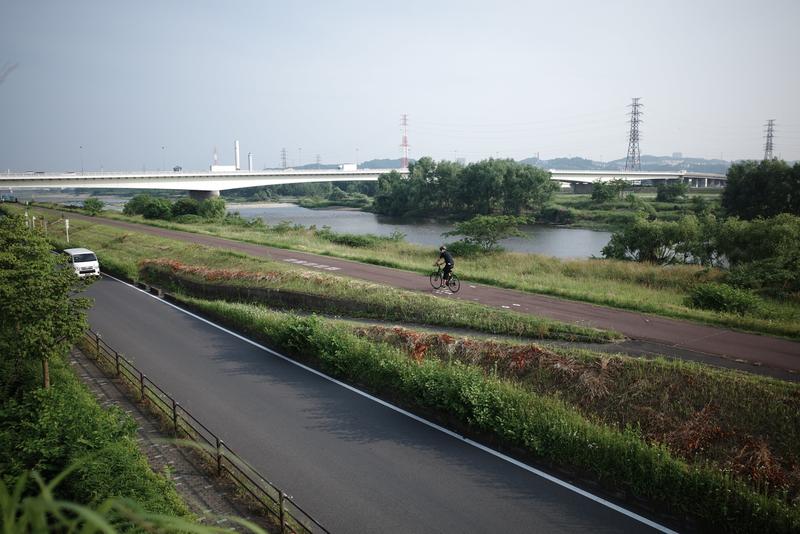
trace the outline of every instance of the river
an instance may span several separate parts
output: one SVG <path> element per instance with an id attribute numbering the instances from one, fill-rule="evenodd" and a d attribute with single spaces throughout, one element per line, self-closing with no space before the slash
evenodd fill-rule
<path id="1" fill-rule="evenodd" d="M 329 226 L 335 232 L 362 234 L 368 233 L 387 236 L 395 232 L 404 233 L 408 242 L 427 246 L 436 247 L 447 241 L 456 241 L 457 237 L 443 238 L 441 234 L 452 229 L 454 225 L 425 219 L 403 219 L 381 216 L 370 213 L 345 209 L 309 209 L 287 203 L 252 203 L 240 204 L 228 203 L 228 211 L 238 211 L 244 218 L 259 217 L 271 226 L 286 221 L 307 226 L 315 225 L 319 228 Z M 584 258 L 601 255 L 601 250 L 610 240 L 611 232 L 541 225 L 521 226 L 524 237 L 510 238 L 499 242 L 506 250 L 539 254 L 561 258 Z M 88 193 L 71 194 L 57 191 L 20 191 L 17 195 L 20 201 L 31 200 L 69 204 L 78 203 L 88 197 Z M 99 195 L 100 199 L 106 204 L 106 209 L 120 211 L 128 198 L 114 195 Z"/>
<path id="2" fill-rule="evenodd" d="M 441 237 L 442 233 L 453 229 L 453 225 L 425 219 L 404 219 L 382 216 L 354 210 L 334 209 L 309 209 L 286 203 L 258 203 L 254 204 L 229 204 L 229 211 L 237 211 L 245 218 L 261 217 L 270 226 L 286 221 L 305 226 L 330 226 L 333 231 L 344 233 L 364 234 L 368 233 L 386 236 L 399 232 L 405 234 L 407 242 L 437 247 L 446 241 L 456 241 L 457 237 Z M 608 242 L 611 236 L 609 232 L 541 225 L 528 225 L 520 228 L 524 236 L 503 240 L 500 244 L 508 250 L 540 254 L 562 258 L 583 258 L 601 255 L 601 250 Z"/>

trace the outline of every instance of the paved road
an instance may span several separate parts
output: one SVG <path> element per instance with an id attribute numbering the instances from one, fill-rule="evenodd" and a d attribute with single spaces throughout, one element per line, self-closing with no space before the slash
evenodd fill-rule
<path id="1" fill-rule="evenodd" d="M 252 464 L 282 488 L 332 532 L 644 532 L 652 529 L 644 524 L 354 392 L 269 353 L 127 285 L 103 277 L 86 292 L 96 301 L 89 314 L 90 324 L 113 347 L 123 353 Z"/>
<path id="2" fill-rule="evenodd" d="M 800 373 L 800 342 L 767 336 L 745 333 L 679 320 L 489 286 L 462 284 L 462 291 L 454 296 L 440 291 L 443 297 L 469 300 L 524 313 L 530 313 L 566 322 L 615 330 L 634 340 L 646 342 L 651 347 L 664 347 L 663 353 L 683 355 L 709 363 L 721 359 L 728 360 L 728 367 L 743 363 L 774 369 L 778 373 L 763 373 L 784 377 L 788 373 Z M 426 279 L 416 273 L 301 252 L 239 242 L 221 238 L 130 223 L 70 214 L 69 216 L 100 224 L 108 225 L 240 252 L 305 265 L 309 268 L 323 270 L 411 290 L 431 291 Z"/>

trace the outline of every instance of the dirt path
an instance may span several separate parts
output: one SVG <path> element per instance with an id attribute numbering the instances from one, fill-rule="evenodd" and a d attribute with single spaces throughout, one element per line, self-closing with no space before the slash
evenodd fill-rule
<path id="1" fill-rule="evenodd" d="M 697 355 L 697 360 L 721 358 L 734 363 L 768 367 L 782 373 L 800 374 L 800 342 L 756 334 L 751 334 L 669 318 L 501 288 L 470 283 L 462 280 L 462 291 L 454 295 L 446 291 L 432 291 L 426 277 L 416 273 L 325 256 L 241 242 L 223 238 L 106 219 L 101 219 L 70 213 L 70 217 L 95 223 L 213 247 L 226 249 L 286 262 L 309 268 L 384 284 L 404 289 L 433 293 L 440 297 L 473 301 L 486 305 L 540 316 L 575 324 L 619 331 L 632 340 L 646 342 L 652 347 L 662 347 L 667 354 L 689 353 Z"/>

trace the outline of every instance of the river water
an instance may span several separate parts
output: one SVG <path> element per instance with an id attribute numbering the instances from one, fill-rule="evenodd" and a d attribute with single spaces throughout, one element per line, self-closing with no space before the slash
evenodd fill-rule
<path id="1" fill-rule="evenodd" d="M 315 225 L 319 228 L 329 225 L 334 232 L 364 234 L 368 233 L 387 236 L 395 232 L 403 233 L 407 242 L 439 248 L 442 243 L 456 241 L 458 237 L 442 237 L 442 233 L 451 230 L 454 225 L 425 219 L 403 219 L 381 216 L 361 211 L 341 209 L 309 209 L 287 203 L 249 203 L 245 204 L 228 204 L 229 211 L 238 211 L 244 218 L 259 217 L 271 226 L 286 221 L 305 226 Z M 602 248 L 607 244 L 611 236 L 609 232 L 538 225 L 520 227 L 525 236 L 507 239 L 500 242 L 503 247 L 512 251 L 540 254 L 562 258 L 585 258 L 595 256 L 600 257 Z M 20 191 L 17 195 L 20 201 L 31 200 L 69 204 L 81 202 L 90 195 L 86 193 L 71 194 L 57 191 L 37 192 Z M 100 195 L 100 199 L 106 203 L 106 209 L 120 211 L 128 198 L 114 195 Z"/>
<path id="2" fill-rule="evenodd" d="M 447 241 L 456 241 L 458 237 L 442 237 L 442 233 L 453 229 L 453 225 L 425 219 L 402 219 L 382 216 L 354 210 L 332 209 L 306 209 L 293 204 L 279 203 L 260 203 L 256 204 L 229 204 L 229 211 L 237 211 L 245 218 L 261 217 L 270 226 L 286 221 L 305 226 L 330 226 L 333 231 L 344 233 L 364 234 L 368 233 L 385 236 L 398 232 L 405 234 L 407 242 L 436 247 Z M 608 242 L 611 236 L 609 232 L 538 225 L 530 225 L 519 228 L 526 235 L 500 241 L 501 245 L 508 250 L 540 254 L 562 258 L 583 258 L 601 255 L 601 250 Z"/>

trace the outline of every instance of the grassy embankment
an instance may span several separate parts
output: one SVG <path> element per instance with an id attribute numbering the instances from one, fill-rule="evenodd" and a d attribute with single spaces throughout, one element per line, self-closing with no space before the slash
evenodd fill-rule
<path id="1" fill-rule="evenodd" d="M 643 209 L 659 220 L 674 221 L 693 213 L 691 197 L 700 196 L 710 209 L 716 210 L 720 203 L 720 190 L 692 190 L 685 198 L 670 202 L 657 202 L 655 192 L 636 192 L 637 204 L 633 205 L 627 199 L 620 199 L 599 203 L 593 201 L 590 194 L 556 193 L 537 219 L 542 223 L 600 230 L 615 230 L 633 221 L 638 211 Z"/>
<path id="2" fill-rule="evenodd" d="M 12 490 L 16 480 L 23 479 L 28 471 L 36 471 L 46 482 L 65 476 L 55 488 L 54 497 L 61 501 L 62 513 L 68 510 L 69 502 L 104 510 L 101 515 L 120 531 L 135 530 L 132 524 L 164 525 L 168 524 L 189 526 L 192 517 L 169 479 L 152 471 L 136 442 L 136 424 L 132 417 L 115 407 L 103 408 L 80 381 L 64 358 L 53 358 L 50 363 L 51 388 L 43 389 L 34 383 L 18 398 L 2 399 L 0 410 L 0 447 L 3 451 L 0 467 L 3 482 Z M 4 500 L 4 518 L 8 521 L 7 528 L 33 518 L 39 513 L 26 507 L 45 506 L 47 497 L 22 505 L 16 511 L 14 498 Z M 35 491 L 31 480 L 26 492 Z M 98 522 L 90 518 L 88 522 L 96 526 Z M 69 509 L 70 518 L 75 509 Z M 157 521 L 154 514 L 162 516 Z M 57 521 L 50 527 L 56 529 Z"/>
<path id="3" fill-rule="evenodd" d="M 744 315 L 691 308 L 685 303 L 688 292 L 696 283 L 719 280 L 722 275 L 722 271 L 686 265 L 664 267 L 640 263 L 605 260 L 565 260 L 530 254 L 504 252 L 471 258 L 457 258 L 457 271 L 462 280 L 515 289 L 670 317 L 695 321 L 749 331 L 800 339 L 800 302 L 792 301 L 765 300 L 758 311 Z M 429 272 L 436 256 L 432 249 L 399 240 L 321 231 L 280 223 L 270 227 L 235 225 L 218 222 L 199 224 L 183 224 L 149 220 L 106 212 L 105 217 L 233 239 L 241 241 L 315 253 L 425 273 Z"/>
<path id="4" fill-rule="evenodd" d="M 319 306 L 331 314 L 346 313 L 357 317 L 465 328 L 491 333 L 536 338 L 592 341 L 600 342 L 622 338 L 619 334 L 564 323 L 462 301 L 439 298 L 429 294 L 401 290 L 381 285 L 303 269 L 284 263 L 124 230 L 102 225 L 102 218 L 95 222 L 72 220 L 70 227 L 71 246 L 86 246 L 98 254 L 102 268 L 133 279 L 139 279 L 139 263 L 145 260 L 162 260 L 175 267 L 183 274 L 205 283 L 224 282 L 241 286 L 256 284 L 261 288 L 274 291 L 274 299 L 291 308 L 318 310 Z M 63 228 L 50 227 L 50 238 L 61 247 L 65 247 Z M 422 278 L 420 284 L 428 284 Z"/>
<path id="5" fill-rule="evenodd" d="M 423 335 L 398 329 L 360 328 L 315 317 L 300 317 L 251 305 L 178 297 L 195 309 L 270 345 L 289 352 L 332 375 L 357 384 L 385 398 L 431 417 L 454 429 L 579 478 L 589 478 L 614 491 L 680 517 L 687 517 L 703 530 L 755 532 L 790 532 L 800 528 L 796 442 L 800 434 L 797 415 L 800 405 L 800 386 L 793 384 L 680 362 L 650 361 L 581 352 L 557 352 L 534 346 L 507 346 L 498 343 L 458 340 L 446 335 Z"/>

